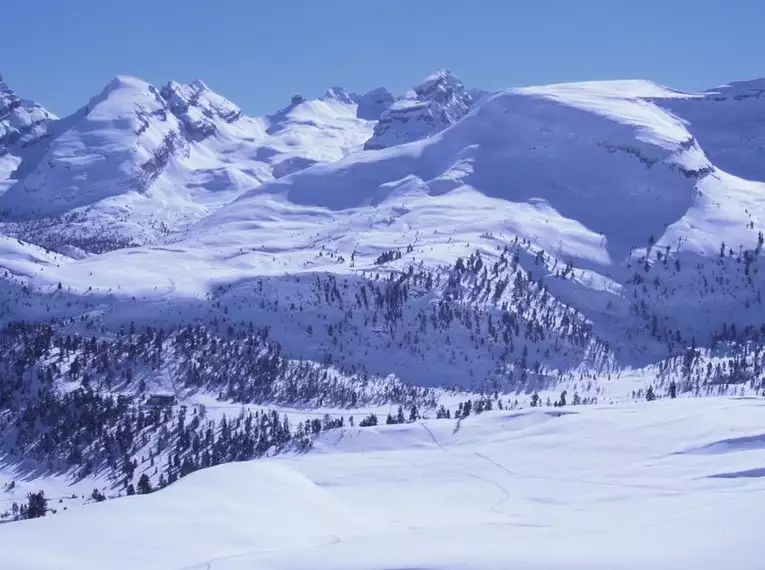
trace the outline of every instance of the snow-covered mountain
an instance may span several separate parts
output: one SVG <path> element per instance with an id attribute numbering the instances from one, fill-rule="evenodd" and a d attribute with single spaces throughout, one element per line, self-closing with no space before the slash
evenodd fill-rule
<path id="1" fill-rule="evenodd" d="M 427 77 L 424 82 L 391 103 L 380 116 L 372 137 L 365 143 L 365 149 L 381 149 L 426 138 L 445 129 L 459 120 L 466 114 L 474 102 L 471 92 L 447 70 L 437 72 Z"/>
<path id="2" fill-rule="evenodd" d="M 46 138 L 30 138 L 35 131 L 28 127 L 25 157 L 12 161 L 14 179 L 6 182 L 7 194 L 0 197 L 0 211 L 5 211 L 6 231 L 49 247 L 74 246 L 93 252 L 156 241 L 168 233 L 182 228 L 244 192 L 267 181 L 320 162 L 337 160 L 362 146 L 371 133 L 372 123 L 356 117 L 356 101 L 338 91 L 314 102 L 296 98 L 287 108 L 269 117 L 251 118 L 244 115 L 236 106 L 198 81 L 186 86 L 171 81 L 160 90 L 136 78 L 118 77 L 77 113 L 48 125 Z M 30 107 L 25 116 L 43 113 L 38 107 Z"/>
<path id="3" fill-rule="evenodd" d="M 722 170 L 743 178 L 761 181 L 765 180 L 765 102 L 765 79 L 759 79 L 732 83 L 715 88 L 701 94 L 697 97 L 678 99 L 663 102 L 663 106 L 689 122 L 690 128 L 712 162 Z"/>
<path id="4" fill-rule="evenodd" d="M 32 148 L 41 151 L 36 162 L 26 158 L 16 173 L 21 179 L 0 199 L 7 209 L 29 214 L 39 208 L 60 217 L 8 223 L 5 227 L 26 239 L 53 234 L 65 244 L 96 252 L 88 240 L 110 239 L 111 253 L 58 263 L 44 272 L 24 268 L 40 290 L 61 281 L 75 292 L 120 290 L 127 297 L 166 290 L 171 298 L 204 299 L 220 283 L 244 283 L 255 275 L 266 279 L 292 304 L 304 294 L 302 285 L 282 288 L 287 275 L 330 271 L 356 287 L 380 271 L 439 271 L 479 252 L 485 265 L 522 252 L 507 278 L 520 268 L 543 280 L 552 297 L 590 322 L 598 338 L 645 362 L 672 354 L 685 344 L 711 342 L 734 313 L 740 326 L 760 326 L 756 314 L 735 307 L 759 302 L 762 284 L 756 266 L 762 247 L 763 181 L 740 176 L 759 167 L 729 173 L 711 157 L 725 155 L 743 165 L 760 152 L 758 137 L 729 135 L 739 146 L 720 143 L 725 123 L 736 133 L 739 118 L 750 128 L 759 101 L 755 82 L 699 94 L 679 92 L 644 81 L 595 82 L 512 89 L 484 96 L 478 104 L 452 75 L 440 71 L 402 100 L 419 101 L 418 108 L 441 118 L 436 134 L 384 149 L 360 151 L 365 139 L 379 137 L 387 110 L 378 123 L 356 117 L 364 100 L 385 101 L 384 90 L 360 97 L 335 87 L 314 101 L 296 95 L 288 107 L 265 118 L 250 118 L 200 82 L 186 86 L 170 83 L 160 91 L 136 79 L 119 78 L 79 113 L 50 125 L 51 136 Z M 443 372 L 390 354 L 382 367 L 372 349 L 355 355 L 344 350 L 333 356 L 350 366 L 372 367 L 373 372 L 438 377 Z M 307 323 L 277 316 L 273 335 L 289 343 Z M 295 348 L 296 355 L 320 360 L 329 349 L 328 338 L 311 347 Z M 716 128 L 708 118 L 696 134 L 694 113 L 716 104 Z M 156 247 L 121 249 L 119 239 L 158 243 Z M 449 381 L 466 380 L 467 370 L 451 367 Z M 724 295 L 708 293 L 725 273 Z M 232 296 L 241 304 L 250 294 L 246 287 Z M 74 228 L 87 238 L 79 241 L 63 232 Z M 486 284 L 503 280 L 495 271 Z"/>
<path id="5" fill-rule="evenodd" d="M 598 338 L 648 362 L 691 342 L 710 343 L 733 313 L 741 326 L 759 326 L 752 311 L 736 311 L 737 304 L 759 303 L 761 283 L 755 266 L 762 248 L 763 181 L 742 176 L 756 173 L 760 143 L 750 119 L 757 115 L 758 83 L 736 84 L 707 93 L 684 93 L 643 81 L 592 82 L 505 90 L 474 101 L 468 90 L 448 72 L 439 72 L 389 107 L 378 123 L 358 118 L 367 103 L 386 103 L 384 89 L 360 97 L 335 87 L 315 101 L 295 96 L 289 106 L 270 116 L 252 119 L 200 82 L 189 85 L 170 83 L 160 90 L 133 78 L 118 78 L 76 115 L 49 124 L 49 136 L 32 146 L 14 175 L 19 179 L 0 199 L 10 218 L 4 228 L 13 235 L 49 246 L 54 235 L 59 252 L 84 257 L 71 247 L 110 253 L 59 262 L 45 272 L 24 268 L 38 290 L 60 282 L 76 292 L 121 290 L 121 297 L 168 290 L 170 298 L 203 299 L 220 283 L 235 284 L 259 275 L 278 288 L 288 274 L 330 271 L 351 283 L 384 271 L 440 271 L 478 252 L 485 265 L 522 249 L 508 279 L 520 268 L 533 273 L 556 300 L 590 322 Z M 389 120 L 404 100 L 414 104 L 427 130 L 400 130 Z M 387 373 L 368 349 L 363 356 L 340 351 L 341 362 Z M 424 380 L 418 365 L 390 354 L 385 365 Z M 394 132 L 405 143 L 377 150 L 359 150 Z M 328 338 L 309 348 L 295 348 L 298 356 L 322 359 Z M 273 332 L 282 343 L 297 334 L 280 316 Z M 707 294 L 723 273 L 731 283 L 724 295 Z M 277 294 L 301 298 L 303 286 L 290 286 Z M 725 125 L 735 134 L 740 120 L 749 134 L 724 137 Z M 713 157 L 724 157 L 737 172 L 727 172 Z M 716 105 L 715 119 L 700 120 L 709 105 Z M 463 378 L 466 371 L 452 367 L 449 375 Z M 121 244 L 157 244 L 124 250 Z M 622 346 L 624 335 L 641 338 Z"/>
<path id="6" fill-rule="evenodd" d="M 381 87 L 372 90 L 359 97 L 358 103 L 357 114 L 360 118 L 369 120 L 378 121 L 383 113 L 394 103 L 394 96 L 386 89 Z"/>
<path id="7" fill-rule="evenodd" d="M 686 93 L 645 81 L 605 81 L 509 89 L 491 93 L 468 87 L 441 71 L 399 98 L 380 88 L 361 96 L 336 87 L 313 101 L 296 94 L 285 108 L 265 117 L 251 117 L 200 82 L 153 87 L 135 78 L 118 78 L 75 115 L 49 122 L 14 156 L 0 203 L 0 320 L 3 324 L 0 399 L 1 449 L 18 478 L 45 471 L 57 492 L 72 477 L 114 496 L 142 486 L 162 487 L 194 471 L 230 461 L 317 449 L 359 438 L 361 452 L 387 445 L 376 421 L 413 426 L 427 416 L 426 431 L 397 427 L 405 441 L 389 444 L 396 450 L 433 430 L 434 452 L 450 454 L 446 431 L 458 440 L 462 423 L 437 424 L 493 410 L 631 402 L 689 396 L 758 396 L 765 390 L 765 325 L 761 311 L 765 282 L 765 173 L 762 169 L 765 105 L 761 81 L 736 83 L 700 93 Z M 452 450 L 465 470 L 514 416 L 501 416 L 501 425 L 474 446 Z M 732 470 L 709 463 L 710 473 L 749 473 L 757 467 L 743 464 Z M 612 431 L 640 416 L 630 411 L 602 428 Z M 590 415 L 583 425 L 556 420 L 573 434 L 589 433 Z M 177 567 L 215 558 L 211 555 L 172 559 Z M 158 412 L 147 397 L 158 392 L 171 398 Z M 383 567 L 424 567 L 427 560 L 401 560 Z M 702 477 L 698 462 L 670 471 Z M 676 447 L 706 445 L 694 431 Z M 724 409 L 744 409 L 746 400 L 722 400 Z M 502 464 L 518 450 L 509 448 L 491 459 Z M 625 482 L 609 476 L 596 484 L 605 487 Z M 346 431 L 353 414 L 362 431 Z M 315 485 L 328 481 L 317 466 Z M 554 429 L 543 441 L 560 441 Z"/>
<path id="8" fill-rule="evenodd" d="M 12 184 L 10 176 L 18 166 L 25 148 L 33 145 L 46 135 L 48 125 L 57 118 L 37 103 L 19 98 L 0 74 L 0 195 Z"/>

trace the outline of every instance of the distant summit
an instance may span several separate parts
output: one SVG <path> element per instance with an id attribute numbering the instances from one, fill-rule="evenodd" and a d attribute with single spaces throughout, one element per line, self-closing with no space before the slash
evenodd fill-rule
<path id="1" fill-rule="evenodd" d="M 0 73 L 0 157 L 34 143 L 45 134 L 48 124 L 57 117 L 35 102 L 20 98 L 9 86 Z"/>
<path id="2" fill-rule="evenodd" d="M 359 98 L 357 112 L 358 117 L 367 120 L 378 121 L 383 113 L 387 110 L 394 101 L 393 95 L 386 88 L 380 87 L 367 92 Z"/>
<path id="3" fill-rule="evenodd" d="M 446 69 L 430 75 L 419 85 L 399 99 L 395 100 L 381 116 L 372 138 L 365 144 L 365 149 L 380 149 L 425 138 L 441 131 L 453 124 L 464 116 L 474 103 L 474 98 L 461 82 Z"/>
<path id="4" fill-rule="evenodd" d="M 335 161 L 363 147 L 373 132 L 373 123 L 356 117 L 357 96 L 340 88 L 332 88 L 319 100 L 296 95 L 285 109 L 266 117 L 247 117 L 240 108 L 198 79 L 188 83 L 171 81 L 158 88 L 136 77 L 120 75 L 108 82 L 102 90 L 74 113 L 60 120 L 35 103 L 20 99 L 4 81 L 0 81 L 0 233 L 11 234 L 58 251 L 70 251 L 72 247 L 87 253 L 98 253 L 131 245 L 153 243 L 166 234 L 177 231 L 252 188 L 319 163 Z"/>
<path id="5" fill-rule="evenodd" d="M 197 80 L 189 84 L 182 84 L 172 81 L 165 85 L 161 91 L 161 95 L 167 102 L 170 109 L 182 122 L 187 131 L 194 137 L 203 139 L 217 132 L 216 120 L 221 120 L 227 123 L 233 123 L 239 120 L 242 116 L 241 110 L 231 102 L 210 90 L 202 81 Z"/>
<path id="6" fill-rule="evenodd" d="M 341 87 L 332 87 L 326 91 L 321 100 L 334 100 L 346 104 L 352 105 L 358 103 L 359 97 L 357 94 L 348 92 L 348 91 Z"/>

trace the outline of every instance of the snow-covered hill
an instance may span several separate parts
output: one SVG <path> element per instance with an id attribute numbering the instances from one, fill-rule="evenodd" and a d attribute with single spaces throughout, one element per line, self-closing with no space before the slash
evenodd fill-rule
<path id="1" fill-rule="evenodd" d="M 321 436 L 310 453 L 216 467 L 194 474 L 155 494 L 118 499 L 0 528 L 4 566 L 15 570 L 176 569 L 331 569 L 378 570 L 396 568 L 590 570 L 594 568 L 637 570 L 652 567 L 676 570 L 761 569 L 761 528 L 764 523 L 762 401 L 712 398 L 614 407 L 579 408 L 575 411 L 489 412 L 461 421 L 434 420 L 402 425 L 332 430 Z"/>

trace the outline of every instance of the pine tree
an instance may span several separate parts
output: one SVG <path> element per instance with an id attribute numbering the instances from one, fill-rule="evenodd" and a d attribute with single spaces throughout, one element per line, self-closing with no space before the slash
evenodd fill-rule
<path id="1" fill-rule="evenodd" d="M 47 511 L 47 499 L 42 490 L 36 493 L 32 493 L 28 494 L 28 502 L 26 506 L 26 517 L 30 519 L 44 517 Z"/>
<path id="2" fill-rule="evenodd" d="M 150 480 L 147 474 L 143 473 L 139 479 L 137 485 L 137 490 L 138 494 L 150 494 L 153 490 Z"/>

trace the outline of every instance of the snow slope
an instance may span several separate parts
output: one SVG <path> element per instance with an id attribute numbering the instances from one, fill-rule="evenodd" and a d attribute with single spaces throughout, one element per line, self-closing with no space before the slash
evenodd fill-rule
<path id="1" fill-rule="evenodd" d="M 722 169 L 734 175 L 753 180 L 765 181 L 765 79 L 736 82 L 707 91 L 696 97 L 658 101 L 657 104 L 667 108 L 690 123 L 692 131 L 710 159 Z"/>
<path id="2" fill-rule="evenodd" d="M 0 526 L 0 545 L 4 566 L 16 570 L 88 570 L 97 568 L 158 570 L 197 569 L 321 569 L 386 570 L 394 568 L 483 569 L 504 568 L 560 570 L 603 568 L 626 570 L 657 567 L 675 570 L 760 569 L 760 530 L 764 520 L 762 401 L 747 399 L 670 400 L 625 406 L 578 408 L 574 411 L 490 412 L 457 423 L 447 420 L 373 428 L 349 428 L 327 432 L 308 454 L 217 467 L 198 472 L 155 494 L 121 499 L 75 509 L 50 517 Z"/>

